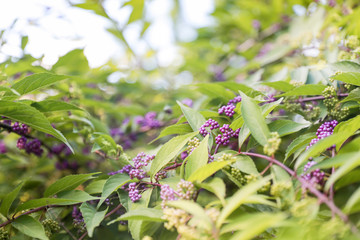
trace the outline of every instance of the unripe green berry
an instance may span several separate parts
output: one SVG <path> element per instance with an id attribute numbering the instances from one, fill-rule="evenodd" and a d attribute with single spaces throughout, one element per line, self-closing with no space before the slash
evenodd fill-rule
<path id="1" fill-rule="evenodd" d="M 355 35 L 351 35 L 347 37 L 345 44 L 348 48 L 354 49 L 358 47 L 360 44 L 360 42 L 357 36 Z"/>
<path id="2" fill-rule="evenodd" d="M 271 132 L 270 135 L 270 137 L 264 147 L 264 153 L 270 156 L 272 156 L 278 149 L 281 142 L 281 140 L 279 134 L 276 132 Z"/>
<path id="3" fill-rule="evenodd" d="M 270 194 L 276 197 L 279 197 L 283 194 L 281 193 L 286 193 L 291 187 L 291 183 L 289 182 L 276 182 L 278 183 L 274 183 L 271 187 Z"/>
<path id="4" fill-rule="evenodd" d="M 200 145 L 200 140 L 198 138 L 194 137 L 193 139 L 189 140 L 188 144 L 188 148 L 187 146 L 186 150 L 188 153 L 189 154 Z"/>
<path id="5" fill-rule="evenodd" d="M 6 240 L 10 239 L 10 235 L 8 231 L 3 227 L 1 228 L 0 229 L 0 240 Z"/>

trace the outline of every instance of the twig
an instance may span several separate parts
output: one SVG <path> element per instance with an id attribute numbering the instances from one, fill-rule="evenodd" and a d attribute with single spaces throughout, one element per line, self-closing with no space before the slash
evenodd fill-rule
<path id="1" fill-rule="evenodd" d="M 176 163 L 173 165 L 169 166 L 163 169 L 166 171 L 174 169 L 182 165 L 182 163 Z"/>

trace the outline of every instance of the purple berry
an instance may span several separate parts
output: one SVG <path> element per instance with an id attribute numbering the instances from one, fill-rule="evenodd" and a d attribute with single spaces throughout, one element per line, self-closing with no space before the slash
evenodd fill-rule
<path id="1" fill-rule="evenodd" d="M 209 119 L 200 127 L 199 131 L 201 135 L 205 137 L 208 133 L 209 134 L 211 133 L 205 128 L 210 128 L 208 129 L 212 130 L 216 129 L 220 127 L 217 121 L 214 120 L 210 118 L 211 119 Z"/>
<path id="2" fill-rule="evenodd" d="M 19 138 L 17 142 L 17 148 L 21 149 L 25 149 L 26 141 L 27 143 L 27 138 L 23 136 Z"/>
<path id="3" fill-rule="evenodd" d="M 319 169 L 316 169 L 310 172 L 311 173 L 306 173 L 310 168 L 316 164 L 316 162 L 314 161 L 309 161 L 304 167 L 303 172 L 304 172 L 301 176 L 306 180 L 310 182 L 318 184 L 322 184 L 324 180 L 325 173 Z"/>
<path id="4" fill-rule="evenodd" d="M 134 202 L 138 201 L 142 196 L 139 192 L 138 188 L 137 190 L 136 187 L 136 183 L 130 183 L 128 187 L 129 195 L 131 201 Z"/>
<path id="5" fill-rule="evenodd" d="M 7 151 L 5 143 L 2 141 L 0 141 L 0 152 L 1 154 L 5 154 Z"/>

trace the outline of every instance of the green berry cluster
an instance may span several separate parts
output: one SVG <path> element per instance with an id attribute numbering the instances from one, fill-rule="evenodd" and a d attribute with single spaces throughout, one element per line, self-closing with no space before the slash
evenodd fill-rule
<path id="1" fill-rule="evenodd" d="M 224 161 L 235 160 L 235 157 L 231 154 L 224 154 L 226 153 L 222 154 L 223 155 L 216 160 L 218 161 Z M 226 166 L 225 165 L 224 170 L 229 171 L 231 170 L 231 167 L 230 166 Z"/>
<path id="2" fill-rule="evenodd" d="M 248 184 L 252 182 L 257 181 L 260 177 L 260 175 L 250 174 L 245 176 L 246 182 Z M 271 184 L 269 180 L 267 183 L 266 181 L 266 184 L 259 189 L 258 192 L 267 192 L 270 188 Z"/>
<path id="3" fill-rule="evenodd" d="M 276 197 L 280 197 L 282 194 L 287 192 L 291 187 L 291 183 L 289 182 L 276 182 L 278 183 L 274 183 L 271 187 L 270 194 Z"/>
<path id="4" fill-rule="evenodd" d="M 50 219 L 46 219 L 42 221 L 42 225 L 44 226 L 46 235 L 49 237 L 51 237 L 52 234 L 57 232 L 60 231 L 60 227 L 59 223 L 54 220 Z"/>
<path id="5" fill-rule="evenodd" d="M 189 154 L 200 145 L 200 140 L 198 138 L 194 137 L 193 139 L 189 140 L 188 145 L 186 149 L 187 153 Z"/>
<path id="6" fill-rule="evenodd" d="M 323 95 L 325 99 L 323 101 L 325 106 L 329 109 L 333 108 L 339 101 L 337 97 L 336 91 L 334 87 L 332 86 L 328 86 L 323 90 L 322 95 Z"/>
<path id="7" fill-rule="evenodd" d="M 353 49 L 355 49 L 360 46 L 360 42 L 358 36 L 354 35 L 349 35 L 351 36 L 348 36 L 345 42 L 346 47 Z"/>
<path id="8" fill-rule="evenodd" d="M 8 231 L 3 227 L 1 228 L 0 229 L 0 240 L 6 240 L 10 239 L 10 235 Z"/>
<path id="9" fill-rule="evenodd" d="M 264 147 L 264 153 L 270 156 L 272 156 L 278 149 L 281 142 L 281 140 L 279 134 L 276 132 L 271 132 L 270 135 L 270 137 Z"/>
<path id="10" fill-rule="evenodd" d="M 247 180 L 246 179 L 244 176 L 244 175 L 238 168 L 232 167 L 231 168 L 230 173 L 232 176 L 233 177 L 237 180 L 242 184 L 246 184 Z"/>
<path id="11" fill-rule="evenodd" d="M 347 107 L 341 107 L 339 100 L 337 96 L 335 88 L 332 86 L 327 86 L 322 93 L 325 99 L 323 101 L 324 105 L 327 107 L 329 115 L 333 118 L 339 121 L 340 121 L 347 117 L 349 113 L 349 108 Z"/>
<path id="12" fill-rule="evenodd" d="M 319 117 L 320 113 L 320 107 L 316 106 L 314 106 L 311 104 L 305 104 L 305 106 L 303 110 L 304 115 L 303 115 L 306 120 L 310 121 L 314 121 Z"/>
<path id="13" fill-rule="evenodd" d="M 220 214 L 220 211 L 218 209 L 214 208 L 208 208 L 210 209 L 206 209 L 205 212 L 214 223 L 216 222 Z"/>
<path id="14" fill-rule="evenodd" d="M 179 228 L 179 226 L 184 225 L 185 225 L 190 218 L 190 217 L 191 216 L 184 211 L 185 210 L 166 207 L 166 208 L 163 209 L 164 216 L 163 214 L 162 219 L 166 220 L 164 227 L 169 230 L 171 230 L 174 228 Z"/>
<path id="15" fill-rule="evenodd" d="M 289 112 L 296 112 L 301 110 L 301 104 L 299 103 L 286 101 L 284 104 L 285 109 Z"/>

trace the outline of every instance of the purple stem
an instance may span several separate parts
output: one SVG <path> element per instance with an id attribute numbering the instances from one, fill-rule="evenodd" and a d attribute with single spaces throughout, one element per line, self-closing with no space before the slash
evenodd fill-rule
<path id="1" fill-rule="evenodd" d="M 351 228 L 354 233 L 358 234 L 358 232 L 357 228 L 350 223 L 349 220 L 348 216 L 343 213 L 334 203 L 332 199 L 330 199 L 324 194 L 317 190 L 315 186 L 314 186 L 303 178 L 298 176 L 297 176 L 296 172 L 291 169 L 279 161 L 270 157 L 260 154 L 256 153 L 244 152 L 240 152 L 240 154 L 256 157 L 264 159 L 279 166 L 289 173 L 292 177 L 296 178 L 302 185 L 302 186 L 306 188 L 319 199 L 320 202 L 324 203 L 329 207 L 331 211 L 339 216 L 345 223 L 349 223 L 352 225 Z"/>

